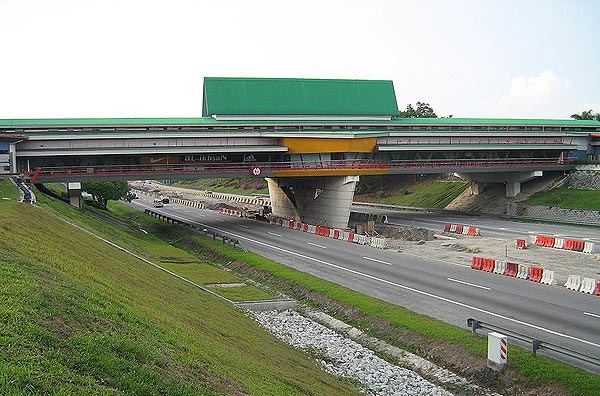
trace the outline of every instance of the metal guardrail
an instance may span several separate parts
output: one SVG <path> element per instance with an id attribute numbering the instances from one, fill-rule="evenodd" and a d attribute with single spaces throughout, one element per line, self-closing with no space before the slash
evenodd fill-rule
<path id="1" fill-rule="evenodd" d="M 530 344 L 532 354 L 535 356 L 538 350 L 547 350 L 569 357 L 573 359 L 600 367 L 600 359 L 583 354 L 548 342 L 534 338 L 491 324 L 480 321 L 473 318 L 467 318 L 467 326 L 472 329 L 472 334 L 477 335 L 477 329 L 486 329 L 502 333 L 513 339 Z"/>
<path id="2" fill-rule="evenodd" d="M 238 247 L 247 252 L 249 251 L 236 239 L 223 234 L 218 233 L 208 228 L 204 228 L 198 227 L 188 222 L 178 219 L 169 216 L 149 209 L 145 209 L 144 213 L 156 218 L 160 220 L 166 221 L 168 223 L 184 226 L 202 233 L 206 236 L 212 236 L 213 240 L 219 239 L 225 244 L 230 244 L 235 247 Z"/>

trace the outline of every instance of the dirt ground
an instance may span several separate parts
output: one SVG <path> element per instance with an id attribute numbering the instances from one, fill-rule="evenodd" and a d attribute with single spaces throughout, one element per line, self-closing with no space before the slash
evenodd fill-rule
<path id="1" fill-rule="evenodd" d="M 555 271 L 555 277 L 558 285 L 563 285 L 570 274 L 583 276 L 600 280 L 600 253 L 590 254 L 536 246 L 530 244 L 526 250 L 516 249 L 514 240 L 495 238 L 461 236 L 454 234 L 448 234 L 449 237 L 456 238 L 451 240 L 439 239 L 424 242 L 394 241 L 394 248 L 402 252 L 429 258 L 470 265 L 473 256 L 477 256 L 543 268 L 547 270 Z"/>

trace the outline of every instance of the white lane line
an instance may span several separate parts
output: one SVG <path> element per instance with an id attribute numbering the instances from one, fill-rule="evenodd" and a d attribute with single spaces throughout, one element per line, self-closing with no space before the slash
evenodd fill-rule
<path id="1" fill-rule="evenodd" d="M 491 289 L 492 288 L 482 286 L 467 282 L 450 278 L 445 278 L 448 280 L 452 282 L 454 282 L 470 286 L 483 289 L 490 291 Z"/>
<path id="2" fill-rule="evenodd" d="M 500 226 L 499 230 L 505 231 L 508 229 L 501 227 Z"/>
<path id="3" fill-rule="evenodd" d="M 214 219 L 219 222 L 223 222 L 224 224 L 225 221 L 221 219 Z"/>
<path id="4" fill-rule="evenodd" d="M 368 260 L 376 262 L 387 265 L 391 266 L 393 264 L 384 261 L 368 257 L 364 257 L 364 256 L 361 258 Z"/>
<path id="5" fill-rule="evenodd" d="M 600 315 L 592 314 L 593 313 L 584 312 L 584 315 L 592 316 L 593 317 L 600 318 Z"/>
<path id="6" fill-rule="evenodd" d="M 324 249 L 328 249 L 326 248 L 328 247 L 320 245 L 309 242 L 307 242 L 307 244 L 313 246 Z"/>
<path id="7" fill-rule="evenodd" d="M 595 347 L 600 348 L 600 344 L 582 339 L 519 320 L 515 319 L 464 303 L 407 286 L 348 268 L 286 249 L 263 242 L 241 235 L 192 220 L 181 218 L 183 220 L 216 230 L 220 232 L 229 234 L 239 239 L 245 240 L 265 247 L 319 263 L 334 268 L 370 279 L 375 281 L 406 290 L 432 298 L 485 314 L 507 321 L 525 326 L 551 334 L 583 343 Z"/>
<path id="8" fill-rule="evenodd" d="M 250 229 L 251 227 L 244 225 L 239 224 L 238 226 L 246 229 Z"/>
<path id="9" fill-rule="evenodd" d="M 275 233 L 271 232 L 268 231 L 267 233 L 274 236 L 281 237 L 283 236 L 280 234 Z"/>

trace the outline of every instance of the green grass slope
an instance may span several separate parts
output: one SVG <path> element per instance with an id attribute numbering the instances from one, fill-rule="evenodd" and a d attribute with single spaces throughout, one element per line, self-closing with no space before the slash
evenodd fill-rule
<path id="1" fill-rule="evenodd" d="M 314 362 L 261 330 L 250 318 L 218 299 L 142 262 L 55 218 L 44 199 L 40 199 L 42 208 L 16 203 L 12 200 L 0 200 L 0 317 L 0 395 L 138 394 L 151 395 L 316 395 L 353 394 L 348 385 L 320 370 Z M 124 230 L 104 224 L 95 231 L 113 234 L 117 240 L 125 238 Z M 130 245 L 145 245 L 134 233 L 130 233 Z M 80 211 L 62 208 L 80 221 L 83 216 Z M 0 196 L 12 188 L 1 182 Z M 95 221 L 90 221 L 88 228 L 95 228 Z M 160 255 L 159 242 L 153 246 Z"/>
<path id="2" fill-rule="evenodd" d="M 364 185 L 359 188 L 355 197 L 355 201 L 394 205 L 427 208 L 436 208 L 443 209 L 466 189 L 469 183 L 464 182 L 455 182 L 439 180 L 432 177 L 428 177 L 415 182 L 406 177 L 389 176 L 384 177 L 379 176 L 364 180 Z"/>
<path id="3" fill-rule="evenodd" d="M 581 190 L 565 188 L 556 188 L 551 190 L 538 192 L 528 199 L 520 203 L 530 205 L 541 205 L 558 207 L 570 209 L 600 210 L 600 191 L 596 190 Z"/>

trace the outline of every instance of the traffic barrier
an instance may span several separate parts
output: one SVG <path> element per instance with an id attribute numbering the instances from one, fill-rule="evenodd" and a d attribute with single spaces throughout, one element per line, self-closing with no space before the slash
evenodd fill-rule
<path id="1" fill-rule="evenodd" d="M 309 225 L 308 228 L 308 232 L 312 234 L 315 234 L 316 232 L 317 227 L 313 225 Z"/>
<path id="2" fill-rule="evenodd" d="M 384 249 L 385 249 L 386 245 L 386 243 L 385 238 L 370 238 L 370 246 L 377 248 Z"/>
<path id="3" fill-rule="evenodd" d="M 446 222 L 444 229 L 445 232 L 449 232 L 451 227 L 451 224 L 447 223 Z"/>
<path id="4" fill-rule="evenodd" d="M 345 231 L 344 231 L 342 236 L 342 240 L 344 241 L 348 241 L 350 233 Z"/>
<path id="5" fill-rule="evenodd" d="M 529 275 L 529 266 L 528 266 L 520 264 L 519 263 L 518 270 L 516 277 L 524 280 L 528 279 Z"/>
<path id="6" fill-rule="evenodd" d="M 543 273 L 540 283 L 548 285 L 556 285 L 557 283 L 554 277 L 554 271 L 544 270 Z"/>
<path id="7" fill-rule="evenodd" d="M 354 243 L 364 245 L 368 243 L 368 239 L 366 235 L 363 235 L 355 234 L 354 239 Z"/>
<path id="8" fill-rule="evenodd" d="M 591 293 L 597 296 L 600 296 L 600 280 L 598 280 L 596 284 L 596 287 L 593 293 Z"/>
<path id="9" fill-rule="evenodd" d="M 585 242 L 584 248 L 583 251 L 585 253 L 592 253 L 594 250 L 594 243 L 590 242 Z"/>
<path id="10" fill-rule="evenodd" d="M 483 265 L 483 261 L 484 259 L 480 257 L 473 256 L 472 258 L 472 262 L 471 267 L 473 269 L 479 270 L 482 270 Z"/>
<path id="11" fill-rule="evenodd" d="M 538 236 L 537 235 L 535 244 L 538 246 L 544 246 L 544 238 L 546 238 L 542 236 Z"/>
<path id="12" fill-rule="evenodd" d="M 527 243 L 525 239 L 517 239 L 516 242 L 516 248 L 519 249 L 527 249 Z"/>
<path id="13" fill-rule="evenodd" d="M 457 232 L 457 226 L 455 225 L 451 225 L 450 230 L 450 232 Z"/>
<path id="14" fill-rule="evenodd" d="M 492 272 L 495 266 L 495 263 L 496 261 L 497 260 L 484 258 L 483 261 L 484 261 L 483 265 L 482 270 L 486 272 Z"/>
<path id="15" fill-rule="evenodd" d="M 290 229 L 294 229 L 295 227 L 295 222 L 292 220 L 290 220 L 288 226 Z"/>
<path id="16" fill-rule="evenodd" d="M 504 275 L 505 271 L 506 273 L 507 266 L 505 261 L 496 260 L 495 265 L 493 272 L 497 274 Z"/>
<path id="17" fill-rule="evenodd" d="M 581 276 L 577 275 L 569 275 L 568 279 L 564 285 L 564 287 L 570 290 L 577 291 L 580 289 L 581 283 Z"/>
<path id="18" fill-rule="evenodd" d="M 585 242 L 583 241 L 577 241 L 576 239 L 574 246 L 574 251 L 583 252 L 583 250 L 585 246 Z"/>
<path id="19" fill-rule="evenodd" d="M 544 269 L 539 267 L 530 267 L 529 274 L 529 280 L 535 282 L 540 282 L 543 276 Z"/>
<path id="20" fill-rule="evenodd" d="M 561 238 L 555 238 L 555 242 L 553 247 L 559 249 L 563 249 L 565 244 L 565 240 Z"/>
<path id="21" fill-rule="evenodd" d="M 341 230 L 335 229 L 334 229 L 330 236 L 335 239 L 339 239 L 340 231 Z"/>
<path id="22" fill-rule="evenodd" d="M 464 226 L 463 227 L 462 234 L 464 235 L 468 235 L 469 233 L 469 231 L 470 227 Z"/>
<path id="23" fill-rule="evenodd" d="M 518 272 L 519 264 L 515 263 L 508 262 L 506 263 L 507 267 L 505 274 L 506 276 L 515 277 L 516 277 Z"/>
<path id="24" fill-rule="evenodd" d="M 462 234 L 463 230 L 463 225 L 457 225 L 456 228 L 456 233 Z"/>
<path id="25" fill-rule="evenodd" d="M 350 231 L 348 238 L 348 242 L 354 242 L 355 233 L 351 232 Z"/>
<path id="26" fill-rule="evenodd" d="M 574 240 L 569 240 L 571 239 L 567 240 L 566 239 L 564 249 L 567 250 L 573 250 L 574 244 Z"/>
<path id="27" fill-rule="evenodd" d="M 579 291 L 587 294 L 591 294 L 595 291 L 596 287 L 597 284 L 596 279 L 583 277 L 581 284 L 580 289 Z"/>
<path id="28" fill-rule="evenodd" d="M 469 227 L 469 233 L 467 233 L 471 236 L 480 236 L 480 232 L 479 228 L 475 227 Z"/>

